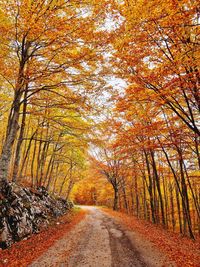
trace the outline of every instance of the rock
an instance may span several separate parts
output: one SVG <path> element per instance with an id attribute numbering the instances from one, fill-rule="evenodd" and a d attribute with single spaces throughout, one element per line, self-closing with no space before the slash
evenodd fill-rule
<path id="1" fill-rule="evenodd" d="M 49 195 L 47 191 L 44 187 L 38 187 L 37 190 L 22 187 L 14 183 L 5 182 L 1 190 L 0 195 L 0 248 L 4 249 L 10 246 L 15 242 L 28 237 L 33 233 L 38 233 L 40 230 L 48 225 L 51 218 L 55 218 L 62 215 L 66 212 L 73 207 L 73 203 L 60 198 L 57 199 Z"/>
<path id="2" fill-rule="evenodd" d="M 3 250 L 4 249 L 11 246 L 13 244 L 13 240 L 10 227 L 9 226 L 8 221 L 7 223 L 5 216 L 4 219 L 3 217 L 1 221 L 0 219 L 0 246 Z"/>

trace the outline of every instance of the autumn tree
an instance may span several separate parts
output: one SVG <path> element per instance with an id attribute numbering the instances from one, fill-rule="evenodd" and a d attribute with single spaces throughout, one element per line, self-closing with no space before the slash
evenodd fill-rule
<path id="1" fill-rule="evenodd" d="M 1 1 L 0 7 L 1 13 L 2 25 L 0 29 L 1 33 L 1 58 L 3 58 L 1 66 L 1 78 L 3 81 L 2 88 L 7 87 L 12 96 L 12 100 L 8 116 L 8 121 L 0 161 L 0 181 L 7 179 L 13 146 L 18 134 L 21 122 L 21 128 L 16 153 L 14 176 L 16 177 L 17 169 L 18 168 L 21 143 L 23 138 L 27 109 L 27 105 L 32 105 L 33 99 L 41 98 L 43 92 L 47 92 L 53 98 L 57 98 L 64 99 L 64 104 L 69 91 L 67 86 L 79 85 L 90 84 L 87 78 L 91 75 L 89 64 L 94 68 L 94 57 L 97 61 L 98 57 L 94 51 L 94 46 L 91 40 L 95 24 L 94 17 L 97 17 L 98 6 L 93 1 L 85 3 L 77 3 L 77 1 L 44 1 L 34 2 L 29 0 L 25 1 Z M 87 70 L 83 64 L 87 62 L 88 66 Z M 101 19 L 100 15 L 97 19 Z M 69 94 L 69 98 L 73 97 Z M 76 97 L 72 101 L 76 101 Z M 22 119 L 20 117 L 22 112 Z"/>
<path id="2" fill-rule="evenodd" d="M 132 82 L 137 84 L 142 88 L 149 88 L 149 97 L 157 98 L 160 103 L 164 104 L 176 114 L 181 121 L 193 132 L 198 136 L 200 135 L 198 127 L 199 107 L 199 56 L 198 43 L 199 29 L 198 25 L 199 21 L 199 12 L 198 1 L 170 1 L 163 3 L 152 1 L 138 1 L 137 3 L 129 1 L 125 1 L 117 7 L 124 18 L 124 22 L 121 28 L 121 34 L 114 44 L 117 51 L 117 56 L 124 61 L 121 65 L 124 69 L 126 77 Z M 140 13 L 144 6 L 145 8 L 144 12 Z"/>

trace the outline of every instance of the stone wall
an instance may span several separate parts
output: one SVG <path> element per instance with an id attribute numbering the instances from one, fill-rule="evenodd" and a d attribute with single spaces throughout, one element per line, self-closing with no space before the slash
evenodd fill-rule
<path id="1" fill-rule="evenodd" d="M 44 187 L 40 187 L 36 190 L 28 188 L 22 187 L 14 183 L 5 182 L 2 189 L 0 191 L 0 248 L 4 249 L 11 246 L 13 243 L 25 238 L 30 235 L 34 233 L 38 233 L 41 229 L 47 226 L 52 218 L 55 218 L 64 214 L 73 207 L 72 203 L 63 199 L 50 196 Z"/>

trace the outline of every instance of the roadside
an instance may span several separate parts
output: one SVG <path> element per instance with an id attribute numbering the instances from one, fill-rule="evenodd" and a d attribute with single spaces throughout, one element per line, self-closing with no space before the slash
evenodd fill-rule
<path id="1" fill-rule="evenodd" d="M 0 266 L 13 267 L 25 267 L 27 266 L 41 255 L 47 250 L 59 239 L 65 234 L 73 229 L 73 227 L 81 221 L 84 217 L 86 213 L 85 211 L 75 208 L 64 216 L 60 217 L 52 222 L 49 226 L 39 233 L 33 235 L 29 238 L 27 240 L 23 240 L 12 245 L 12 247 L 8 249 L 4 250 L 0 250 Z"/>
<path id="2" fill-rule="evenodd" d="M 149 241 L 153 244 L 155 248 L 159 249 L 160 252 L 167 256 L 167 258 L 176 263 L 176 267 L 200 267 L 200 239 L 193 241 L 188 238 L 180 236 L 179 234 L 168 231 L 162 228 L 161 226 L 153 224 L 144 220 L 138 219 L 133 216 L 128 215 L 120 212 L 116 212 L 106 208 L 102 208 L 102 210 L 116 219 L 119 223 L 124 225 L 134 232 L 140 234 L 144 238 Z"/>
<path id="3" fill-rule="evenodd" d="M 0 266 L 13 267 L 42 267 L 68 267 L 86 267 L 90 266 L 95 267 L 172 267 L 199 267 L 200 258 L 199 251 L 200 245 L 198 243 L 165 230 L 158 226 L 122 213 L 103 208 L 89 207 L 85 206 L 80 209 L 74 209 L 71 213 L 61 217 L 56 220 L 47 228 L 38 234 L 35 234 L 28 239 L 16 243 L 9 249 L 0 251 Z"/>

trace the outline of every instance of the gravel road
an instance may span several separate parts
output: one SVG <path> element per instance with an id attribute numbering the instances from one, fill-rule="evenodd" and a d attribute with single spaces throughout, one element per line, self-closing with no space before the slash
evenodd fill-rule
<path id="1" fill-rule="evenodd" d="M 29 266 L 34 267 L 47 267 L 51 266 L 60 267 L 126 267 L 147 267 L 176 266 L 167 260 L 160 252 L 156 250 L 150 242 L 146 240 L 137 233 L 127 229 L 112 217 L 97 208 L 84 206 L 83 208 L 89 211 L 84 220 L 77 224 L 71 232 L 66 234 L 63 238 L 59 240 L 46 252 Z"/>

